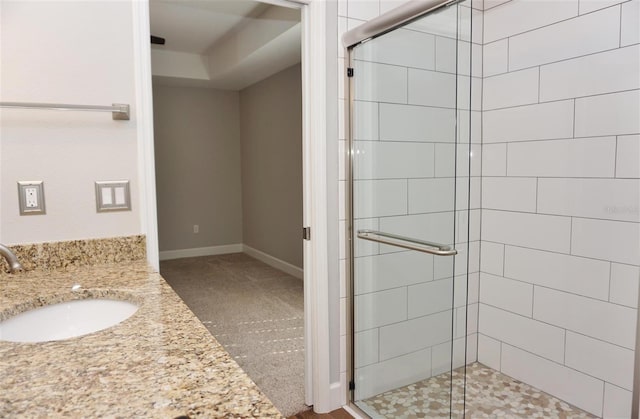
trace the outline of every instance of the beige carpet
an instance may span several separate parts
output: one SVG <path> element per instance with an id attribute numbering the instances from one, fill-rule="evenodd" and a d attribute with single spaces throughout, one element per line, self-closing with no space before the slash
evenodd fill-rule
<path id="1" fill-rule="evenodd" d="M 161 262 L 160 267 L 162 275 L 200 320 L 284 415 L 289 416 L 308 409 L 304 401 L 303 281 L 239 252 L 235 254 L 180 259 Z"/>

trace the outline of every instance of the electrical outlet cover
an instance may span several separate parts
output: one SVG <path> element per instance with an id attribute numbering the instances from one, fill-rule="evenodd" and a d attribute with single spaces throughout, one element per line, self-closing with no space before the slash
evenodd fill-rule
<path id="1" fill-rule="evenodd" d="M 45 208 L 44 189 L 43 181 L 18 181 L 19 205 L 20 215 L 41 215 L 46 214 Z"/>

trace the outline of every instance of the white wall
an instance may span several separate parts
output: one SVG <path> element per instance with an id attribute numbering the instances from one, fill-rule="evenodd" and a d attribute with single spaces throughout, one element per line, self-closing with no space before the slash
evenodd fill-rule
<path id="1" fill-rule="evenodd" d="M 630 416 L 640 253 L 640 73 L 639 2 L 567 0 L 552 2 L 516 0 L 495 6 L 485 0 L 484 27 L 484 53 L 482 207 L 482 255 L 480 288 L 479 361 L 599 416 L 621 418 Z"/>
<path id="2" fill-rule="evenodd" d="M 2 42 L 0 53 L 0 100 L 9 101 L 109 105 L 113 103 L 129 103 L 132 108 L 131 121 L 113 121 L 108 113 L 46 111 L 2 109 L 0 113 L 0 153 L 1 199 L 0 242 L 10 244 L 132 235 L 141 233 L 138 192 L 136 129 L 136 108 L 134 87 L 132 14 L 130 2 L 97 1 L 93 2 L 60 1 L 44 2 L 2 1 L 0 27 Z M 94 181 L 128 179 L 131 183 L 132 212 L 96 213 Z M 20 180 L 44 180 L 47 215 L 19 217 L 16 183 Z"/>

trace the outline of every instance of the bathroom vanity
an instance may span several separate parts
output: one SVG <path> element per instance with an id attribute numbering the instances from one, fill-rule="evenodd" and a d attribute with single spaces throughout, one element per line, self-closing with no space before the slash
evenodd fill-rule
<path id="1" fill-rule="evenodd" d="M 129 301 L 140 306 L 132 316 L 116 325 L 100 331 L 64 340 L 36 343 L 14 343 L 0 340 L 0 417 L 47 417 L 56 416 L 87 417 L 153 417 L 172 418 L 180 416 L 279 418 L 280 413 L 186 306 L 159 274 L 152 271 L 143 260 L 51 270 L 35 270 L 13 274 L 0 273 L 0 321 L 36 307 L 74 299 L 103 298 Z"/>

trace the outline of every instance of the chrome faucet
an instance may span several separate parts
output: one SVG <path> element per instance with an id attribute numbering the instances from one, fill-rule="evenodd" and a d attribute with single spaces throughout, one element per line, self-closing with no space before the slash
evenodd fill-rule
<path id="1" fill-rule="evenodd" d="M 18 260 L 17 256 L 7 247 L 1 244 L 0 245 L 0 253 L 5 259 L 9 265 L 9 269 L 11 273 L 13 273 L 24 270 L 22 264 Z"/>

